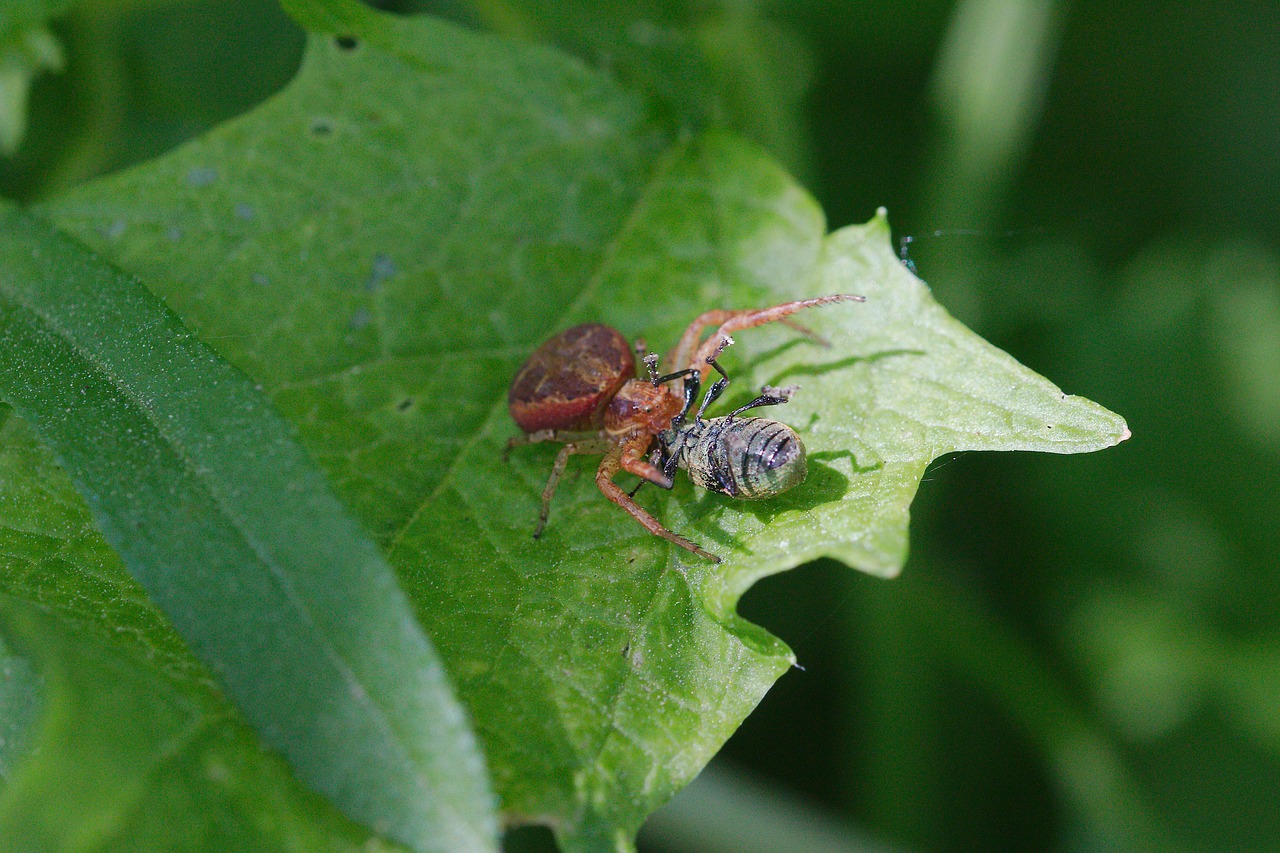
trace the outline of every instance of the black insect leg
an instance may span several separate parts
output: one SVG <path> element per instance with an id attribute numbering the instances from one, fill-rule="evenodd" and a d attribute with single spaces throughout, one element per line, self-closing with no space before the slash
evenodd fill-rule
<path id="1" fill-rule="evenodd" d="M 790 396 L 797 390 L 795 386 L 790 386 L 776 390 L 765 385 L 760 396 L 726 416 L 726 422 L 731 420 L 740 414 L 753 408 L 783 404 L 789 401 Z"/>
<path id="2" fill-rule="evenodd" d="M 719 373 L 721 378 L 716 381 L 708 390 L 699 408 L 696 419 L 700 421 L 707 408 L 722 395 L 730 380 L 727 374 L 713 357 L 707 359 L 707 363 Z"/>
<path id="3" fill-rule="evenodd" d="M 716 360 L 728 346 L 735 342 L 732 338 L 726 336 L 720 343 L 712 354 L 706 358 L 706 363 L 713 368 L 720 374 L 720 378 L 709 388 L 699 408 L 696 418 L 700 422 L 707 408 L 719 398 L 730 381 L 727 373 Z"/>

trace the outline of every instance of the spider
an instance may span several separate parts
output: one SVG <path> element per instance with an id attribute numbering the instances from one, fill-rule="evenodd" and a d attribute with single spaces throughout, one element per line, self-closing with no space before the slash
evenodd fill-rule
<path id="1" fill-rule="evenodd" d="M 716 563 L 720 558 L 684 537 L 667 529 L 612 480 L 622 470 L 669 490 L 677 467 L 686 467 L 695 483 L 711 490 L 741 498 L 769 498 L 799 483 L 805 476 L 804 448 L 798 437 L 788 426 L 765 418 L 737 418 L 744 410 L 787 402 L 791 389 L 765 389 L 759 397 L 727 416 L 703 421 L 702 414 L 721 395 L 729 379 L 716 360 L 738 331 L 779 320 L 807 334 L 812 334 L 786 318 L 802 309 L 839 302 L 864 301 L 862 296 L 839 294 L 788 302 L 762 309 L 708 311 L 695 318 L 662 365 L 667 372 L 659 375 L 657 355 L 643 357 L 647 376 L 637 375 L 633 350 L 619 331 L 600 324 L 581 324 L 552 337 L 530 356 L 513 379 L 508 396 L 510 414 L 523 434 L 509 439 L 506 449 L 546 441 L 564 442 L 543 492 L 535 539 L 539 538 L 547 522 L 552 495 L 571 454 L 603 453 L 595 479 L 600 491 L 652 533 Z M 713 369 L 721 376 L 708 390 L 692 423 L 687 420 L 698 393 Z M 718 327 L 706 341 L 701 340 L 706 328 Z"/>

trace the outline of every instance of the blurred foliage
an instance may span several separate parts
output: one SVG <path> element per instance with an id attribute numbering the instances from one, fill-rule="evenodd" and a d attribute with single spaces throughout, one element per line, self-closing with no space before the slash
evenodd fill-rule
<path id="1" fill-rule="evenodd" d="M 823 562 L 758 583 L 739 609 L 791 643 L 805 669 L 784 677 L 729 744 L 726 756 L 891 843 L 924 850 L 1108 849 L 1106 808 L 1122 823 L 1144 809 L 1183 849 L 1280 849 L 1280 576 L 1276 574 L 1280 416 L 1280 158 L 1280 7 L 1265 2 L 1191 3 L 1171 9 L 1083 1 L 1052 8 L 1011 30 L 979 0 L 857 4 L 848 2 L 564 4 L 447 0 L 379 5 L 432 11 L 519 38 L 553 42 L 649 93 L 692 126 L 726 123 L 772 147 L 821 200 L 832 228 L 865 219 L 882 203 L 901 232 L 916 235 L 911 258 L 942 302 L 983 335 L 1073 393 L 1085 394 L 1127 417 L 1135 438 L 1117 450 L 1091 457 L 965 455 L 934 465 L 914 509 L 913 555 L 901 580 L 887 583 Z M 65 54 L 65 70 L 33 79 L 25 144 L 0 166 L 0 192 L 31 200 L 161 152 L 276 91 L 295 70 L 302 37 L 270 2 L 83 3 L 49 25 Z M 1090 781 L 1119 761 L 1134 798 L 1090 801 Z M 1084 731 L 1107 757 L 1091 764 L 1063 762 L 1059 734 Z M 1011 111 L 990 136 L 962 110 L 994 103 Z M 942 229 L 976 230 L 980 235 L 929 236 Z M 972 91 L 1004 80 L 1006 91 Z"/>

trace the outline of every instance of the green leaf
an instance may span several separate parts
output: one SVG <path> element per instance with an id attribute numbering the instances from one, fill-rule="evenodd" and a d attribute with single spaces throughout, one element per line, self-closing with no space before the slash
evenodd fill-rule
<path id="1" fill-rule="evenodd" d="M 628 90 L 552 51 L 472 34 L 434 21 L 386 18 L 359 7 L 294 1 L 292 10 L 306 24 L 344 38 L 313 36 L 300 77 L 280 97 L 167 157 L 72 193 L 43 210 L 55 222 L 149 284 L 198 334 L 262 384 L 352 509 L 385 547 L 478 729 L 508 822 L 548 822 L 569 850 L 628 849 L 639 822 L 698 772 L 793 659 L 783 643 L 733 614 L 737 598 L 755 579 L 825 554 L 886 576 L 905 559 L 908 505 L 931 458 L 963 449 L 1026 449 L 1072 452 L 1106 447 L 1128 434 L 1118 416 L 1061 391 L 974 336 L 946 314 L 893 256 L 884 217 L 829 235 L 815 202 L 759 150 L 725 135 L 676 142 Z M 832 341 L 826 350 L 781 327 L 748 330 L 726 355 L 734 397 L 745 401 L 761 383 L 802 385 L 791 403 L 773 415 L 796 426 L 811 450 L 811 478 L 789 494 L 765 503 L 735 503 L 680 482 L 672 494 L 644 491 L 639 499 L 672 528 L 708 545 L 726 560 L 714 567 L 649 535 L 594 490 L 591 459 L 576 458 L 561 485 L 543 541 L 529 538 L 555 447 L 522 448 L 504 465 L 500 450 L 514 430 L 505 413 L 505 387 L 524 356 L 555 330 L 591 318 L 665 349 L 694 316 L 710 307 L 749 307 L 839 290 L 864 293 L 869 301 L 814 310 L 799 319 Z"/>
<path id="2" fill-rule="evenodd" d="M 0 430 L 0 553 L 4 554 L 0 630 L 24 656 L 7 657 L 0 687 L 0 719 L 4 726 L 4 788 L 0 803 L 0 841 L 6 849 L 91 849 L 350 850 L 380 850 L 390 846 L 348 820 L 297 781 L 283 759 L 262 750 L 253 731 L 215 689 L 210 678 L 137 585 L 94 526 L 87 507 L 64 472 L 24 421 L 12 417 Z M 30 746 L 39 749 L 22 762 Z"/>
<path id="3" fill-rule="evenodd" d="M 0 835 L 6 850 L 198 850 L 367 851 L 396 849 L 341 817 L 321 798 L 299 785 L 281 759 L 261 750 L 253 733 L 216 698 L 183 690 L 150 667 L 68 627 L 30 604 L 0 595 L 0 627 L 36 661 L 44 679 L 44 711 L 28 733 L 41 749 L 17 767 L 0 802 Z"/>
<path id="4" fill-rule="evenodd" d="M 40 709 L 40 682 L 26 659 L 16 655 L 0 639 L 0 780 L 7 781 L 13 776 L 15 763 L 30 749 L 30 733 Z"/>
<path id="5" fill-rule="evenodd" d="M 771 11 L 756 3 L 713 3 L 636 0 L 623 4 L 600 3 L 593 0 L 472 0 L 461 5 L 497 33 L 555 45 L 602 67 L 630 88 L 654 100 L 654 109 L 682 126 L 699 132 L 711 128 L 730 129 L 764 146 L 790 170 L 804 174 L 811 170 L 811 153 L 803 107 L 814 69 L 809 45 L 769 15 Z"/>
<path id="6" fill-rule="evenodd" d="M 415 625 L 393 577 L 376 549 L 339 505 L 284 423 L 246 379 L 199 342 L 141 286 L 35 219 L 0 208 L 0 339 L 7 357 L 0 363 L 0 393 L 52 448 L 74 479 L 104 533 L 134 576 L 219 677 L 267 743 L 284 752 L 304 780 L 330 796 L 348 813 L 420 849 L 458 850 L 491 847 L 494 831 L 479 756 L 431 647 Z"/>

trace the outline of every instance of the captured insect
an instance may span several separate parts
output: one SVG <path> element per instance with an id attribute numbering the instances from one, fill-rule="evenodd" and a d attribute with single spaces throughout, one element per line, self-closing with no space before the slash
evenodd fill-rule
<path id="1" fill-rule="evenodd" d="M 582 324 L 555 335 L 530 355 L 513 380 L 508 393 L 509 412 L 523 434 L 509 440 L 506 449 L 546 441 L 564 441 L 544 490 L 534 539 L 539 538 L 548 518 L 551 498 L 571 454 L 602 453 L 595 484 L 608 499 L 624 509 L 652 533 L 716 563 L 720 559 L 688 539 L 665 528 L 612 479 L 622 470 L 669 490 L 675 470 L 683 466 L 697 485 L 733 497 L 752 499 L 773 497 L 803 481 L 806 471 L 804 448 L 799 436 L 787 425 L 764 418 L 738 418 L 745 410 L 787 402 L 791 389 L 763 389 L 761 396 L 726 416 L 704 419 L 705 410 L 721 396 L 730 379 L 717 361 L 737 331 L 779 321 L 815 338 L 812 333 L 787 318 L 804 308 L 865 299 L 860 296 L 838 294 L 788 302 L 762 309 L 708 311 L 693 320 L 663 364 L 666 374 L 659 374 L 657 355 L 643 357 L 646 375 L 638 375 L 632 348 L 618 330 L 599 324 Z M 713 369 L 720 377 L 709 387 L 692 421 L 688 417 L 702 388 Z M 704 342 L 702 335 L 709 327 L 718 327 Z"/>
<path id="2" fill-rule="evenodd" d="M 775 496 L 801 483 L 807 474 L 807 463 L 803 441 L 787 424 L 764 418 L 737 419 L 739 414 L 754 408 L 786 403 L 796 388 L 775 389 L 765 386 L 758 397 L 726 416 L 703 420 L 706 409 L 720 397 L 730 379 L 715 359 L 717 353 L 706 360 L 722 376 L 707 391 L 693 422 L 686 422 L 701 384 L 697 372 L 685 371 L 685 405 L 668 430 L 659 433 L 656 457 L 661 463 L 665 477 L 671 478 L 677 468 L 685 468 L 695 484 L 711 491 L 742 499 L 762 499 Z M 649 356 L 646 364 L 654 381 L 659 382 L 670 377 L 657 377 L 655 356 Z M 726 347 L 732 343 L 732 338 L 722 342 Z"/>

